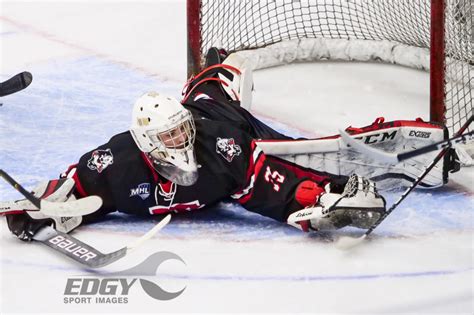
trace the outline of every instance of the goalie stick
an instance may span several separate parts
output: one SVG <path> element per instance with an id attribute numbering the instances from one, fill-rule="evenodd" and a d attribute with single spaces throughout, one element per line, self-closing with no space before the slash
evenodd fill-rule
<path id="1" fill-rule="evenodd" d="M 380 225 L 381 222 L 385 220 L 385 218 L 397 208 L 400 204 L 411 192 L 446 154 L 451 146 L 448 146 L 443 148 L 443 149 L 418 177 L 402 194 L 382 216 L 363 234 L 359 237 L 352 237 L 344 236 L 338 239 L 336 243 L 336 247 L 343 249 L 348 249 L 358 245 L 376 228 Z M 460 129 L 456 134 L 455 137 L 463 134 L 473 120 L 473 115 Z"/>
<path id="2" fill-rule="evenodd" d="M 414 150 L 401 153 L 398 154 L 385 152 L 381 150 L 370 147 L 352 137 L 346 132 L 342 130 L 339 130 L 342 139 L 349 145 L 358 151 L 381 161 L 392 164 L 396 164 L 402 161 L 410 158 L 437 150 L 451 148 L 454 144 L 465 143 L 473 140 L 474 131 L 471 131 L 464 134 L 459 134 L 459 133 L 451 138 L 423 147 Z M 472 115 L 466 123 L 468 125 L 474 120 Z"/>
<path id="3" fill-rule="evenodd" d="M 150 230 L 141 237 L 131 244 L 116 251 L 106 254 L 101 252 L 89 245 L 67 234 L 60 232 L 49 226 L 42 228 L 33 237 L 33 239 L 40 242 L 58 252 L 71 258 L 75 261 L 90 268 L 97 268 L 106 266 L 126 256 L 131 251 L 152 237 L 165 226 L 170 222 L 171 215 L 169 214 L 164 218 Z"/>
<path id="4" fill-rule="evenodd" d="M 0 83 L 0 97 L 15 93 L 24 89 L 30 85 L 32 81 L 33 78 L 31 73 L 26 71 L 21 73 L 20 73 L 5 81 Z"/>
<path id="5" fill-rule="evenodd" d="M 35 209 L 28 209 L 28 211 L 40 211 L 48 216 L 83 216 L 94 212 L 102 206 L 102 199 L 97 196 L 90 196 L 75 200 L 64 202 L 52 202 L 42 199 L 36 197 L 17 182 L 7 173 L 0 169 L 0 176 L 4 179 L 14 188 L 18 191 L 37 208 Z M 0 214 L 5 214 L 19 209 L 14 204 L 0 204 Z"/>

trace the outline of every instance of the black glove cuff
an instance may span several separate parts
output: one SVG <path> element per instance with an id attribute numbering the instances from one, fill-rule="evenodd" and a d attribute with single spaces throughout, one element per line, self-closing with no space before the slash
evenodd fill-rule
<path id="1" fill-rule="evenodd" d="M 31 241 L 32 237 L 38 232 L 38 230 L 45 226 L 54 224 L 53 220 L 49 218 L 43 219 L 33 219 L 26 213 L 14 214 L 6 215 L 8 227 L 10 231 L 20 239 L 24 241 Z"/>

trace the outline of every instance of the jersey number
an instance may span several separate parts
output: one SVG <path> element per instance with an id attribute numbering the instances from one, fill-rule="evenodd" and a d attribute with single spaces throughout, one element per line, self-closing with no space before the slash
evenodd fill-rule
<path id="1" fill-rule="evenodd" d="M 272 184 L 273 186 L 273 188 L 277 193 L 280 189 L 280 184 L 282 184 L 284 182 L 285 178 L 286 177 L 277 172 L 279 171 L 272 171 L 269 166 L 267 166 L 264 178 L 265 178 L 265 181 Z"/>

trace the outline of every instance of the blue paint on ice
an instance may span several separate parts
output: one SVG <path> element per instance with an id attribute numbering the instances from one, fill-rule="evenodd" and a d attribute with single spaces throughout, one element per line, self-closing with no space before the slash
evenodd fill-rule
<path id="1" fill-rule="evenodd" d="M 62 59 L 29 68 L 34 76 L 33 84 L 24 91 L 2 98 L 3 105 L 0 109 L 0 166 L 27 187 L 32 188 L 38 181 L 56 177 L 85 152 L 107 141 L 111 136 L 128 128 L 132 104 L 137 97 L 146 91 L 155 90 L 179 97 L 182 86 L 171 82 L 164 82 L 124 66 L 94 57 L 85 57 L 76 59 Z M 445 230 L 473 230 L 473 198 L 469 194 L 448 187 L 432 191 L 415 191 L 380 227 L 377 232 L 384 236 L 434 233 Z M 235 203 L 223 202 L 210 209 L 174 216 L 172 223 L 162 232 L 166 235 L 209 236 L 232 240 L 272 239 L 280 237 L 310 237 L 282 223 L 246 211 Z M 119 231 L 145 232 L 156 223 L 156 218 L 140 218 L 117 214 L 104 221 L 85 228 Z M 3 181 L 0 185 L 1 200 L 21 197 Z M 280 123 L 273 123 L 278 130 L 298 137 L 297 131 Z M 402 193 L 402 189 L 385 192 L 389 205 Z M 316 238 L 321 241 L 331 241 L 331 234 L 323 234 Z M 6 79 L 10 74 L 2 74 Z"/>
<path id="2" fill-rule="evenodd" d="M 468 267 L 467 269 L 457 270 L 440 270 L 416 272 L 385 273 L 365 274 L 332 275 L 251 275 L 205 275 L 201 274 L 197 275 L 173 274 L 159 274 L 160 278 L 197 280 L 206 281 L 255 281 L 259 282 L 264 281 L 306 282 L 337 281 L 359 281 L 380 279 L 387 278 L 415 278 L 424 277 L 443 276 L 461 273 L 470 272 L 474 269 Z"/>
<path id="3" fill-rule="evenodd" d="M 377 273 L 345 274 L 327 274 L 305 275 L 289 275 L 271 274 L 263 275 L 227 274 L 197 274 L 175 273 L 158 273 L 155 275 L 161 279 L 174 279 L 198 281 L 235 281 L 246 282 L 255 281 L 260 282 L 264 281 L 279 282 L 312 282 L 335 281 L 360 281 L 384 279 L 390 278 L 395 279 L 408 279 L 424 277 L 439 277 L 472 272 L 473 268 L 458 269 L 430 270 L 414 272 L 399 272 Z M 65 265 L 60 265 L 44 264 L 36 262 L 22 261 L 14 260 L 6 258 L 0 260 L 3 265 L 9 265 L 38 268 L 48 271 L 52 271 L 74 272 L 83 276 L 88 276 L 107 277 L 109 271 L 94 269 L 83 269 L 80 267 Z"/>
<path id="4" fill-rule="evenodd" d="M 176 94 L 176 87 L 122 66 L 93 57 L 84 57 L 77 59 L 64 59 L 27 69 L 33 73 L 33 82 L 27 89 L 18 93 L 2 98 L 3 105 L 0 109 L 0 166 L 26 186 L 33 187 L 40 179 L 55 178 L 71 164 L 75 163 L 82 154 L 105 142 L 113 135 L 129 128 L 132 105 L 136 98 L 144 92 L 158 88 L 165 93 Z M 13 191 L 1 182 L 0 191 L 3 198 L 11 198 Z"/>

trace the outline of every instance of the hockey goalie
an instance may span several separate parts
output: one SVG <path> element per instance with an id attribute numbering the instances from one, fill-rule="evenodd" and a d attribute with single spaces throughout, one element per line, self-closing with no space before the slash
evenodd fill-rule
<path id="1" fill-rule="evenodd" d="M 293 139 L 274 130 L 250 114 L 245 107 L 251 100 L 251 73 L 239 59 L 212 47 L 209 52 L 204 70 L 189 80 L 184 89 L 182 101 L 154 92 L 145 93 L 134 103 L 130 130 L 113 136 L 108 142 L 85 154 L 57 179 L 42 183 L 34 190 L 35 196 L 56 202 L 65 202 L 94 195 L 102 197 L 103 205 L 92 214 L 70 218 L 50 217 L 40 212 L 32 212 L 34 205 L 27 200 L 4 202 L 12 210 L 7 213 L 7 224 L 13 234 L 26 241 L 31 240 L 40 229 L 47 225 L 66 233 L 83 224 L 100 219 L 111 212 L 118 211 L 139 215 L 150 215 L 193 211 L 213 205 L 227 198 L 235 200 L 248 210 L 291 225 L 304 231 L 337 229 L 347 226 L 369 228 L 386 212 L 386 202 L 377 188 L 410 183 L 433 158 L 433 154 L 427 154 L 396 164 L 384 164 L 369 158 L 347 147 L 338 135 L 317 139 Z M 447 134 L 441 126 L 420 120 L 385 122 L 383 118 L 377 118 L 373 124 L 360 128 L 350 127 L 345 130 L 364 143 L 388 152 L 395 152 L 418 148 L 446 138 Z M 454 168 L 450 155 L 419 184 L 424 188 L 438 187 L 446 183 L 449 169 Z"/>

